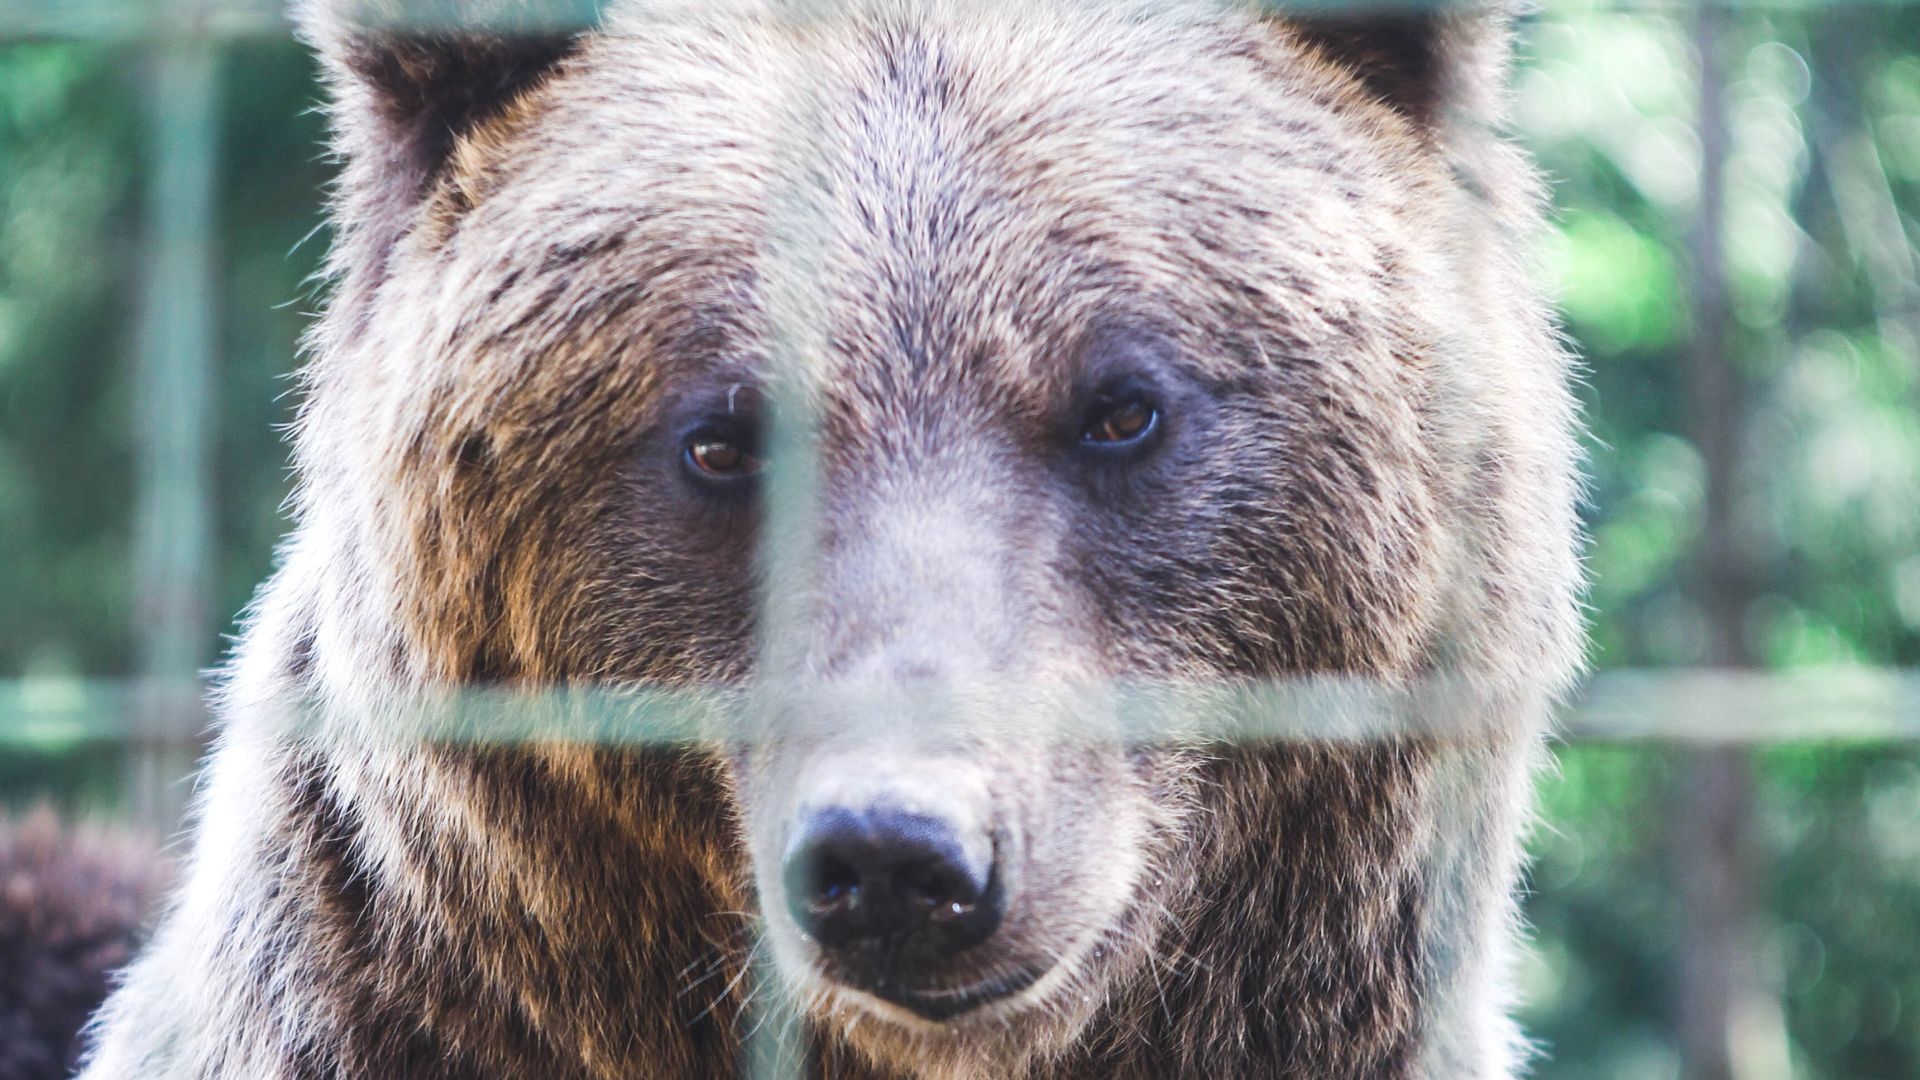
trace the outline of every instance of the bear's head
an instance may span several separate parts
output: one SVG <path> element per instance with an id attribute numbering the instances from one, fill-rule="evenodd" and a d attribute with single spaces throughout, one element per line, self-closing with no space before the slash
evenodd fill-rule
<path id="1" fill-rule="evenodd" d="M 365 591 L 390 603 L 407 672 L 430 685 L 604 685 L 747 691 L 718 752 L 775 965 L 812 1014 L 882 1060 L 960 1045 L 1003 1063 L 1058 1049 L 1114 998 L 1150 982 L 1220 859 L 1266 840 L 1267 811 L 1353 762 L 1306 752 L 1224 776 L 1205 733 L 1176 740 L 1129 728 L 1130 704 L 1164 691 L 1316 676 L 1406 682 L 1457 671 L 1551 693 L 1575 652 L 1571 415 L 1560 352 L 1514 252 L 1534 216 L 1532 179 L 1495 138 L 1505 22 L 1492 12 L 1407 8 L 1381 20 L 1293 19 L 1237 4 L 928 3 L 617 5 L 583 28 L 527 4 L 469 5 L 457 30 L 316 4 L 305 22 L 328 64 L 341 155 L 335 300 L 316 338 L 300 447 L 307 526 L 352 544 Z M 1334 863 L 1369 856 L 1332 847 L 1297 854 Z"/>

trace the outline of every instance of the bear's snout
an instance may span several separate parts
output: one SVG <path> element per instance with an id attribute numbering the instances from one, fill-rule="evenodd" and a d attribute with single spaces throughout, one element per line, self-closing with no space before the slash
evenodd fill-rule
<path id="1" fill-rule="evenodd" d="M 963 835 L 964 827 L 947 819 L 880 804 L 858 808 L 837 806 L 813 810 L 800 822 L 784 862 L 783 878 L 788 908 L 798 926 L 824 948 L 838 953 L 857 970 L 863 966 L 860 954 L 917 954 L 933 961 L 949 958 L 988 939 L 999 926 L 1005 907 L 989 838 Z"/>
<path id="2" fill-rule="evenodd" d="M 904 1008 L 924 1020 L 947 1021 L 1028 987 L 1047 965 L 1028 962 L 1030 950 L 1012 930 L 1020 890 L 1022 831 L 998 803 L 980 764 L 941 755 L 865 750 L 813 757 L 797 773 L 798 787 L 779 823 L 763 885 L 768 906 L 789 916 L 815 973 L 826 983 Z"/>

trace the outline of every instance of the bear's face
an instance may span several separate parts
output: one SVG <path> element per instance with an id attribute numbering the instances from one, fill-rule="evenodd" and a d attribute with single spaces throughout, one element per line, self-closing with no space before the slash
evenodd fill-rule
<path id="1" fill-rule="evenodd" d="M 1443 603 L 1429 372 L 1448 286 L 1431 210 L 1443 173 L 1412 124 L 1274 26 L 1251 18 L 1042 9 L 1023 13 L 820 21 L 669 19 L 590 37 L 525 91 L 460 132 L 408 199 L 360 192 L 364 266 L 333 350 L 358 356 L 323 373 L 310 408 L 340 418 L 307 427 L 359 445 L 305 449 L 309 461 L 344 461 L 409 588 L 398 599 L 420 667 L 437 681 L 756 687 L 724 755 L 775 959 L 810 1006 L 880 1057 L 944 1039 L 1018 1056 L 1057 1046 L 1144 962 L 1167 901 L 1194 872 L 1195 752 L 1126 734 L 1123 688 L 1325 673 L 1401 676 L 1422 666 Z"/>

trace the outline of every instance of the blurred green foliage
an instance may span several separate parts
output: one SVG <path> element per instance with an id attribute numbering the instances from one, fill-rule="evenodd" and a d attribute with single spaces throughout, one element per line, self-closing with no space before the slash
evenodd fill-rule
<path id="1" fill-rule="evenodd" d="M 1743 9 L 1719 37 L 1728 130 L 1724 251 L 1736 320 L 1734 357 L 1745 397 L 1736 513 L 1754 593 L 1743 628 L 1747 652 L 1771 669 L 1920 663 L 1920 302 L 1912 243 L 1920 185 L 1920 6 L 1803 4 Z M 1586 364 L 1590 448 L 1594 658 L 1600 668 L 1701 664 L 1708 634 L 1689 582 L 1700 536 L 1705 467 L 1689 436 L 1686 352 L 1696 330 L 1688 301 L 1701 160 L 1695 26 L 1688 10 L 1628 13 L 1578 2 L 1556 4 L 1531 35 L 1515 98 L 1520 130 L 1555 185 L 1556 225 L 1545 267 Z M 1778 1014 L 1756 1017 L 1752 1039 L 1793 1077 L 1881 1080 L 1920 1076 L 1920 758 L 1908 745 L 1772 746 L 1756 755 L 1759 969 Z M 1527 1027 L 1548 1052 L 1540 1075 L 1577 1080 L 1680 1076 L 1673 1022 L 1680 914 L 1674 812 L 1683 758 L 1669 748 L 1589 745 L 1561 748 L 1559 772 L 1545 780 L 1528 909 L 1539 947 L 1523 969 Z"/>
<path id="2" fill-rule="evenodd" d="M 1920 4 L 1813 4 L 1744 7 L 1723 38 L 1729 135 L 1726 250 L 1746 397 L 1739 520 L 1758 594 L 1744 628 L 1749 651 L 1768 667 L 1920 663 L 1920 301 L 1913 245 L 1920 194 Z M 146 173 L 142 54 L 130 43 L 32 42 L 0 45 L 0 613 L 0 678 L 123 675 L 132 668 L 132 366 L 138 342 L 139 190 Z M 1683 9 L 1623 11 L 1587 0 L 1556 0 L 1529 30 L 1515 97 L 1517 128 L 1553 182 L 1557 215 L 1542 261 L 1586 365 L 1583 389 L 1590 423 L 1594 660 L 1600 668 L 1686 665 L 1701 661 L 1706 631 L 1686 583 L 1699 538 L 1704 468 L 1689 437 L 1683 354 L 1693 334 L 1688 237 L 1701 173 L 1692 24 Z M 1920 755 L 1907 745 L 1770 747 L 1758 756 L 1764 959 L 1793 1076 L 1841 1080 L 1920 1077 Z M 288 480 L 276 427 L 289 418 L 288 374 L 312 299 L 311 275 L 326 243 L 318 209 L 327 175 L 310 60 L 285 39 L 248 37 L 222 50 L 216 609 L 236 614 L 268 567 Z M 1562 747 L 1558 771 L 1545 779 L 1529 908 L 1539 947 L 1523 967 L 1527 1025 L 1547 1051 L 1538 1075 L 1573 1080 L 1677 1076 L 1670 998 L 1677 940 L 1668 807 L 1675 756 L 1658 746 Z M 95 743 L 0 755 L 0 804 L 52 792 L 73 803 L 112 799 L 114 753 Z"/>
<path id="3" fill-rule="evenodd" d="M 1769 667 L 1920 662 L 1920 309 L 1911 229 L 1920 189 L 1920 5 L 1810 4 L 1746 9 L 1720 41 L 1729 127 L 1725 253 L 1738 323 L 1736 357 L 1749 386 L 1740 519 L 1763 595 L 1750 612 L 1747 647 Z M 1697 207 L 1700 166 L 1695 49 L 1689 12 L 1627 13 L 1576 1 L 1557 4 L 1531 35 L 1515 98 L 1519 129 L 1553 182 L 1558 221 L 1545 264 L 1586 364 L 1591 447 L 1594 656 L 1600 667 L 1686 665 L 1703 659 L 1702 615 L 1687 597 L 1684 568 L 1697 540 L 1704 469 L 1687 436 L 1688 395 L 1680 355 L 1690 338 L 1688 230 Z"/>
<path id="4" fill-rule="evenodd" d="M 122 675 L 132 669 L 133 454 L 141 231 L 138 213 L 147 152 L 141 107 L 145 66 L 134 46 L 52 42 L 0 46 L 0 567 L 0 676 Z M 288 483 L 279 429 L 290 417 L 290 373 L 312 298 L 312 276 L 325 247 L 319 206 L 330 171 L 322 155 L 324 132 L 309 58 L 288 39 L 241 39 L 223 50 L 218 262 L 220 364 L 216 380 L 216 610 L 237 615 L 268 566 Z M 216 661 L 222 642 L 210 636 L 201 646 L 204 663 Z"/>
<path id="5" fill-rule="evenodd" d="M 1760 1017 L 1783 1042 L 1790 1076 L 1822 1080 L 1896 1080 L 1920 1074 L 1920 859 L 1920 763 L 1910 747 L 1864 746 L 1775 746 L 1756 755 L 1760 810 L 1754 838 L 1766 869 L 1760 886 L 1759 969 L 1778 1001 L 1779 1015 Z M 1522 964 L 1523 1020 L 1551 1055 L 1538 1074 L 1560 1080 L 1653 1080 L 1680 1075 L 1671 1026 L 1674 962 L 1682 947 L 1674 864 L 1689 855 L 1671 845 L 1674 831 L 1659 812 L 1676 772 L 1673 756 L 1656 748 L 1590 745 L 1562 753 L 1560 774 L 1544 784 L 1528 911 L 1536 930 L 1536 951 Z"/>

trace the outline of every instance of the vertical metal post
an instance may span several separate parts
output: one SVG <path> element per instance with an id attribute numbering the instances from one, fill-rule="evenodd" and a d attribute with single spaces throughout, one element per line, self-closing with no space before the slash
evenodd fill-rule
<path id="1" fill-rule="evenodd" d="M 169 25 L 147 50 L 146 84 L 147 173 L 144 206 L 137 386 L 136 648 L 140 690 L 132 699 L 128 808 L 146 826 L 168 833 L 179 824 L 201 724 L 198 671 L 212 659 L 213 631 L 210 615 L 212 504 L 210 489 L 212 427 L 210 389 L 216 346 L 213 237 L 216 190 L 217 111 L 214 46 L 204 38 Z"/>
<path id="2" fill-rule="evenodd" d="M 804 76 L 792 90 L 780 134 L 781 183 L 775 188 L 765 272 L 765 296 L 773 346 L 767 392 L 772 422 L 759 555 L 763 570 L 759 667 L 761 678 L 773 681 L 758 697 L 788 693 L 779 683 L 805 669 L 805 637 L 821 521 L 822 488 L 815 369 L 829 347 L 819 281 L 832 225 L 817 181 L 834 149 L 821 120 L 824 87 Z M 755 983 L 744 1049 L 750 1080 L 795 1080 L 808 1074 L 811 1041 L 799 1005 L 777 971 L 770 946 L 763 942 L 749 976 Z M 831 16 L 833 5 L 801 0 L 784 9 L 782 17 L 798 27 Z M 769 721 L 763 708 L 748 737 L 772 740 L 778 733 L 760 725 Z"/>

